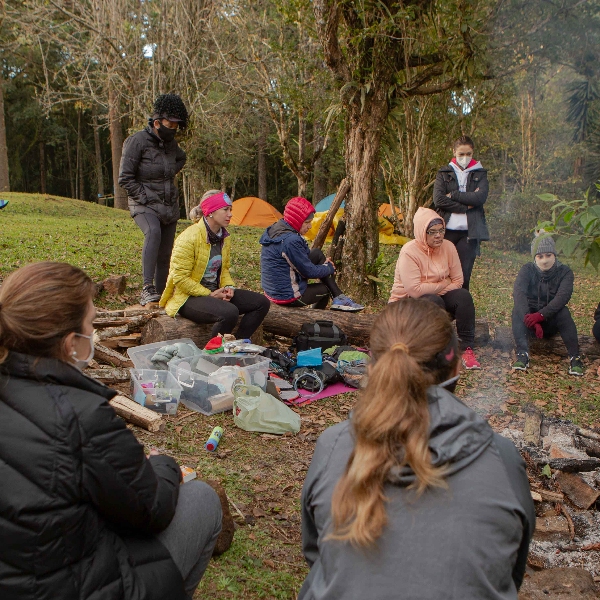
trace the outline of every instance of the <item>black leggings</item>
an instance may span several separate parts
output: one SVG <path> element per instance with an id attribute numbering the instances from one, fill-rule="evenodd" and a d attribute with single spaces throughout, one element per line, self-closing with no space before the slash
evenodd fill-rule
<path id="1" fill-rule="evenodd" d="M 158 293 L 162 294 L 166 286 L 170 260 L 177 226 L 177 222 L 166 225 L 162 223 L 157 216 L 147 213 L 135 215 L 134 220 L 145 236 L 142 252 L 143 286 L 155 285 Z"/>
<path id="2" fill-rule="evenodd" d="M 577 329 L 569 310 L 566 306 L 561 309 L 552 317 L 540 323 L 545 337 L 550 337 L 559 332 L 570 357 L 579 356 L 579 347 Z M 519 353 L 528 352 L 528 338 L 534 334 L 533 330 L 528 328 L 525 324 L 523 320 L 526 313 L 521 310 L 514 309 L 512 315 L 512 329 L 517 351 Z M 530 308 L 529 313 L 539 312 Z"/>
<path id="3" fill-rule="evenodd" d="M 477 254 L 477 240 L 472 240 L 468 239 L 468 232 L 461 230 L 450 230 L 446 229 L 445 238 L 454 244 L 457 250 L 463 273 L 464 280 L 463 284 L 463 288 L 468 290 L 471 276 Z"/>
<path id="4" fill-rule="evenodd" d="M 270 301 L 264 295 L 254 292 L 240 289 L 236 289 L 232 299 L 228 301 L 208 296 L 190 297 L 179 310 L 179 315 L 199 324 L 214 323 L 212 330 L 212 336 L 219 334 L 231 333 L 236 325 L 240 314 L 244 315 L 236 333 L 238 339 L 250 338 L 263 321 L 270 308 Z"/>
<path id="5" fill-rule="evenodd" d="M 303 307 L 315 304 L 314 309 L 326 309 L 330 297 L 335 298 L 342 294 L 340 289 L 337 285 L 333 274 L 324 278 L 320 279 L 320 283 L 315 283 L 309 284 L 303 295 L 297 300 L 292 303 L 280 306 L 299 307 Z M 326 258 L 321 249 L 315 248 L 310 251 L 309 258 L 313 264 L 324 264 Z"/>
<path id="6" fill-rule="evenodd" d="M 469 347 L 473 348 L 475 335 L 475 310 L 473 300 L 469 291 L 461 287 L 460 289 L 452 290 L 441 296 L 433 294 L 426 294 L 421 297 L 437 304 L 444 309 L 450 314 L 451 318 L 456 320 L 456 327 L 459 340 L 459 344 L 462 351 Z"/>

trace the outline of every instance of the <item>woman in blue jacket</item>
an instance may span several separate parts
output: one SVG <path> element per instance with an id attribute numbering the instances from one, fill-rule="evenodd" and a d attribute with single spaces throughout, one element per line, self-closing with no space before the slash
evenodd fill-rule
<path id="1" fill-rule="evenodd" d="M 326 258 L 320 249 L 309 250 L 308 245 L 303 236 L 310 229 L 315 209 L 307 199 L 300 197 L 294 197 L 287 202 L 284 211 L 284 218 L 265 230 L 259 242 L 262 246 L 261 257 L 261 283 L 265 294 L 273 303 L 286 306 L 302 307 L 312 305 L 318 309 L 325 309 L 331 296 L 333 300 L 331 309 L 353 312 L 362 311 L 364 307 L 343 294 L 334 279 L 335 267 L 330 258 Z M 308 283 L 308 279 L 318 279 L 320 283 Z"/>

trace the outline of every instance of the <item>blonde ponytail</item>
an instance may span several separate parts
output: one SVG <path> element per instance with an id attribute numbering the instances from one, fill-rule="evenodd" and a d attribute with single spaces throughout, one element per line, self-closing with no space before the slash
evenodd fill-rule
<path id="1" fill-rule="evenodd" d="M 347 541 L 356 546 L 372 546 L 381 534 L 387 522 L 384 486 L 391 470 L 409 466 L 415 474 L 415 481 L 412 487 L 418 496 L 428 488 L 444 486 L 444 468 L 432 466 L 429 448 L 429 416 L 427 388 L 446 379 L 456 364 L 457 352 L 453 353 L 453 359 L 440 363 L 435 358 L 454 340 L 452 326 L 446 312 L 429 301 L 409 298 L 389 305 L 375 320 L 371 336 L 371 348 L 374 360 L 369 372 L 368 384 L 361 394 L 352 416 L 355 445 L 344 474 L 336 486 L 332 499 L 333 531 L 329 538 Z"/>

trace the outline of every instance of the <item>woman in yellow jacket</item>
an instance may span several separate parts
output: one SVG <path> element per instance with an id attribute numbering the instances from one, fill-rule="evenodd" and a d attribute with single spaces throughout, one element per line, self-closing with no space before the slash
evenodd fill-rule
<path id="1" fill-rule="evenodd" d="M 211 190 L 202 197 L 199 207 L 202 216 L 176 239 L 172 253 L 167 284 L 160 300 L 160 306 L 164 307 L 169 316 L 179 315 L 197 323 L 214 323 L 212 335 L 232 333 L 240 314 L 244 315 L 236 333 L 238 339 L 250 338 L 263 321 L 270 307 L 270 301 L 260 293 L 235 288 L 229 271 L 231 240 L 226 228 L 232 217 L 232 203 L 228 195 L 217 190 Z"/>

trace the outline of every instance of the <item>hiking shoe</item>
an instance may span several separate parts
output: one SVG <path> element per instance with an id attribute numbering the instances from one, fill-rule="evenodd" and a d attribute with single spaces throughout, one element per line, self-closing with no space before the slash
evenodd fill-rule
<path id="1" fill-rule="evenodd" d="M 9 201 L 7 200 L 0 199 L 0 209 L 2 209 L 6 207 L 8 205 Z"/>
<path id="2" fill-rule="evenodd" d="M 161 295 L 157 293 L 156 289 L 154 285 L 149 285 L 144 287 L 140 299 L 140 305 L 144 306 L 149 303 L 157 303 L 160 301 Z"/>
<path id="3" fill-rule="evenodd" d="M 358 312 L 363 310 L 364 306 L 357 303 L 347 296 L 342 294 L 333 299 L 333 301 L 330 310 L 337 310 L 351 312 Z"/>
<path id="4" fill-rule="evenodd" d="M 517 359 L 513 365 L 512 370 L 526 371 L 529 366 L 529 357 L 528 353 L 525 352 L 521 353 L 517 353 L 516 358 Z"/>
<path id="5" fill-rule="evenodd" d="M 481 369 L 480 363 L 478 362 L 472 349 L 469 346 L 464 352 L 462 356 L 462 363 L 466 370 L 474 370 Z"/>
<path id="6" fill-rule="evenodd" d="M 570 362 L 569 373 L 571 375 L 579 376 L 583 376 L 584 373 L 583 364 L 579 356 L 575 356 L 570 358 Z"/>

